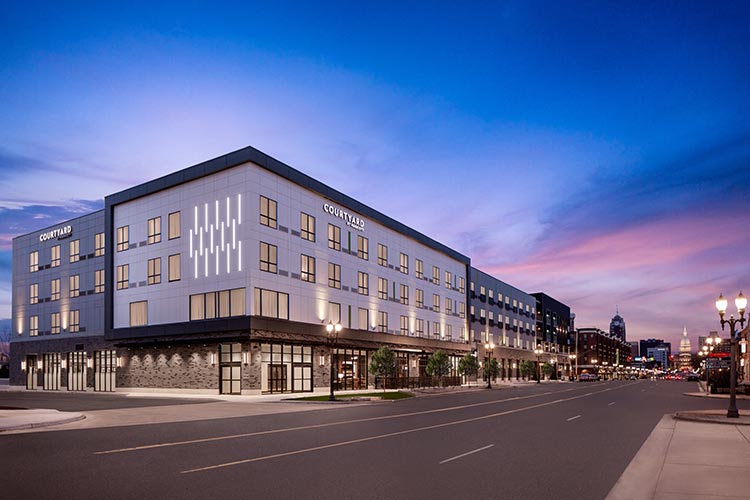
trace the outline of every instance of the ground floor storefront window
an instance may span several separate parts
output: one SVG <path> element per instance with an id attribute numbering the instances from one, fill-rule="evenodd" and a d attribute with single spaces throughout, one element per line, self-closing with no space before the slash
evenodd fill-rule
<path id="1" fill-rule="evenodd" d="M 44 390 L 59 390 L 60 386 L 60 353 L 45 353 L 43 356 L 43 386 Z"/>
<path id="2" fill-rule="evenodd" d="M 312 356 L 313 350 L 312 346 L 284 344 L 261 344 L 261 391 L 265 393 L 298 392 L 312 392 L 313 388 L 312 377 Z"/>
<path id="3" fill-rule="evenodd" d="M 368 351 L 356 349 L 335 349 L 333 357 L 334 373 L 335 377 L 334 388 L 337 390 L 350 390 L 367 389 L 368 385 Z"/>
<path id="4" fill-rule="evenodd" d="M 241 376 L 242 350 L 240 342 L 230 344 L 220 344 L 220 394 L 241 394 Z"/>
<path id="5" fill-rule="evenodd" d="M 67 391 L 85 391 L 86 387 L 86 353 L 82 351 L 76 351 L 67 353 Z"/>
<path id="6" fill-rule="evenodd" d="M 115 389 L 116 363 L 116 350 L 103 350 L 94 352 L 94 390 L 102 392 L 113 392 Z"/>

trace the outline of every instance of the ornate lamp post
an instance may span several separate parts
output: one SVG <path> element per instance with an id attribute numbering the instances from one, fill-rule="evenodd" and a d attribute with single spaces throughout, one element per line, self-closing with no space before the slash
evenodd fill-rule
<path id="1" fill-rule="evenodd" d="M 747 298 L 740 292 L 735 299 L 735 304 L 739 317 L 737 320 L 731 314 L 728 320 L 723 319 L 727 309 L 727 301 L 721 293 L 715 304 L 719 314 L 722 330 L 724 330 L 725 324 L 729 323 L 730 343 L 730 400 L 727 412 L 727 418 L 739 418 L 739 413 L 736 404 L 736 378 L 737 374 L 736 363 L 737 356 L 736 351 L 739 331 L 735 328 L 738 323 L 741 330 L 745 321 L 744 313 L 747 306 Z"/>
<path id="2" fill-rule="evenodd" d="M 574 380 L 577 378 L 578 374 L 577 375 L 578 365 L 577 356 L 576 354 L 572 354 L 570 355 L 571 363 L 574 361 L 575 361 L 575 367 L 574 376 Z"/>
<path id="3" fill-rule="evenodd" d="M 537 383 L 540 383 L 541 379 L 541 365 L 540 363 L 541 355 L 543 352 L 541 345 L 537 345 L 537 349 L 534 349 L 534 354 L 536 355 L 537 359 Z"/>
<path id="4" fill-rule="evenodd" d="M 343 329 L 339 322 L 333 324 L 330 320 L 326 327 L 326 335 L 328 343 L 330 347 L 330 388 L 329 401 L 335 401 L 334 392 L 334 366 L 333 362 L 334 348 L 336 344 L 339 332 Z"/>
<path id="5" fill-rule="evenodd" d="M 485 343 L 486 359 L 485 371 L 487 378 L 487 389 L 491 389 L 491 372 L 490 374 L 491 368 L 490 363 L 494 353 L 494 347 L 495 347 L 494 343 L 489 342 Z"/>

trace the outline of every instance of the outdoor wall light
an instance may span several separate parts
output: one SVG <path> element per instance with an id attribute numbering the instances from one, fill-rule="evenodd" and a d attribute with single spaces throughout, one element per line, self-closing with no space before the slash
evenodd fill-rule
<path id="1" fill-rule="evenodd" d="M 65 358 L 64 357 L 61 361 L 61 367 L 62 369 L 66 369 L 67 367 L 67 363 Z"/>
<path id="2" fill-rule="evenodd" d="M 210 364 L 213 366 L 215 366 L 215 354 L 216 353 L 212 352 L 210 354 Z"/>
<path id="3" fill-rule="evenodd" d="M 41 359 L 40 358 L 37 362 L 37 368 L 38 370 L 42 370 L 43 366 L 43 363 Z"/>
<path id="4" fill-rule="evenodd" d="M 26 362 L 27 361 L 23 360 L 21 362 L 21 371 L 26 371 Z"/>
<path id="5" fill-rule="evenodd" d="M 249 361 L 249 357 L 248 355 L 249 353 L 245 351 L 245 352 L 242 353 L 243 364 L 246 366 L 248 365 Z"/>
<path id="6" fill-rule="evenodd" d="M 93 360 L 90 356 L 89 358 L 88 356 L 86 364 L 88 369 L 94 368 L 93 367 Z"/>

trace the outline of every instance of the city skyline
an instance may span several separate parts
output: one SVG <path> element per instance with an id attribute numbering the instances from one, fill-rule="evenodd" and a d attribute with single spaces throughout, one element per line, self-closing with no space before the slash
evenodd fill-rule
<path id="1" fill-rule="evenodd" d="M 606 6 L 591 2 L 558 7 L 542 3 L 513 2 L 494 7 L 462 10 L 438 3 L 431 12 L 405 10 L 394 4 L 328 4 L 323 8 L 235 4 L 218 11 L 192 7 L 176 12 L 158 5 L 150 10 L 51 6 L 42 9 L 12 4 L 0 22 L 0 102 L 6 111 L 0 121 L 0 318 L 10 317 L 11 238 L 102 207 L 102 197 L 249 144 L 470 257 L 474 266 L 530 293 L 542 291 L 572 307 L 578 327 L 607 328 L 617 306 L 628 327 L 628 340 L 659 337 L 676 344 L 685 325 L 692 339 L 720 328 L 712 302 L 720 292 L 730 299 L 747 286 L 750 267 L 742 252 L 750 241 L 743 194 L 750 184 L 750 128 L 747 124 L 749 74 L 746 63 L 748 7 L 740 3 Z"/>

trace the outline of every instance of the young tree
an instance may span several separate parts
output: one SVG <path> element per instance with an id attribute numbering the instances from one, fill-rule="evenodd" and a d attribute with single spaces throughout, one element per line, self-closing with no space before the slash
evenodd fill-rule
<path id="1" fill-rule="evenodd" d="M 386 378 L 394 376 L 397 368 L 395 353 L 386 347 L 381 347 L 372 355 L 369 370 L 373 375 L 382 379 L 383 390 L 385 390 Z"/>
<path id="2" fill-rule="evenodd" d="M 520 361 L 520 366 L 519 366 L 522 377 L 526 379 L 530 379 L 530 376 L 535 372 L 535 366 L 533 362 L 528 360 Z"/>
<path id="3" fill-rule="evenodd" d="M 553 374 L 554 370 L 554 365 L 550 363 L 544 363 L 542 366 L 542 372 L 548 379 Z"/>
<path id="4" fill-rule="evenodd" d="M 459 372 L 467 377 L 474 376 L 478 373 L 479 366 L 478 361 L 476 357 L 470 353 L 467 353 L 464 357 L 459 360 L 458 367 Z"/>
<path id="5" fill-rule="evenodd" d="M 440 384 L 442 387 L 444 376 L 450 373 L 451 365 L 449 356 L 445 352 L 438 350 L 429 357 L 426 368 L 427 373 L 440 379 Z"/>
<path id="6" fill-rule="evenodd" d="M 498 360 L 492 357 L 488 362 L 484 364 L 483 369 L 483 373 L 488 382 L 488 388 L 491 388 L 491 380 L 497 378 L 500 370 Z"/>

